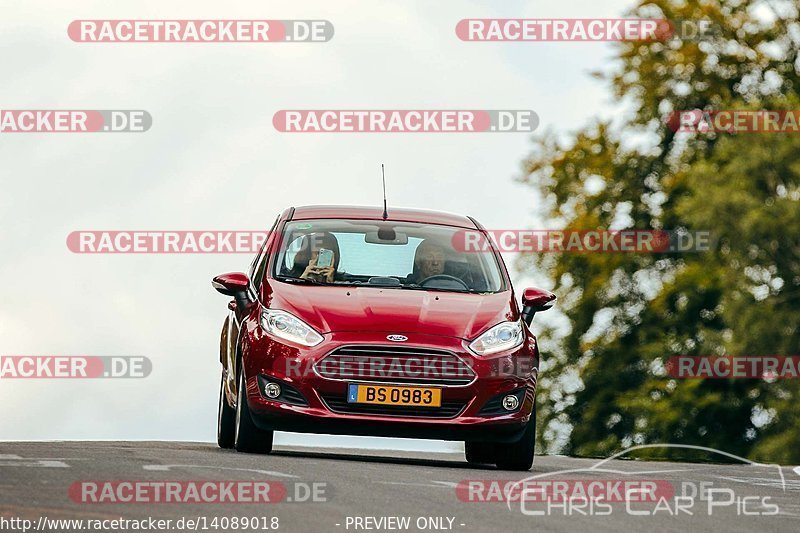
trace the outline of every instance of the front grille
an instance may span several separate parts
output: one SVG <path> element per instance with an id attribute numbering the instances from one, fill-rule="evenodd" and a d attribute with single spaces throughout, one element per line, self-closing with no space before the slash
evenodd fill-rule
<path id="1" fill-rule="evenodd" d="M 390 405 L 359 404 L 347 402 L 346 398 L 341 395 L 321 395 L 327 408 L 336 413 L 347 414 L 367 414 L 387 416 L 414 417 L 439 418 L 454 418 L 462 412 L 465 406 L 465 401 L 443 401 L 441 407 L 394 406 Z"/>
<path id="2" fill-rule="evenodd" d="M 422 384 L 446 386 L 462 386 L 470 384 L 475 378 L 475 374 L 467 364 L 453 353 L 448 351 L 423 348 L 391 346 L 365 346 L 346 346 L 338 348 L 315 364 L 316 370 L 322 377 L 339 380 L 353 380 L 371 382 L 385 382 L 407 384 Z"/>

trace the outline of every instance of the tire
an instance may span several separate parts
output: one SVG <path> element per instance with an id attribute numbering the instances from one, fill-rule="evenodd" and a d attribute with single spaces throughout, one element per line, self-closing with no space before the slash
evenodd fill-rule
<path id="1" fill-rule="evenodd" d="M 236 410 L 229 406 L 225 393 L 225 374 L 223 370 L 221 378 L 219 400 L 218 414 L 217 441 L 220 448 L 226 449 L 230 449 L 234 447 L 236 416 Z"/>
<path id="2" fill-rule="evenodd" d="M 235 429 L 234 448 L 239 452 L 258 454 L 268 454 L 272 451 L 274 431 L 263 431 L 254 425 L 247 401 L 246 386 L 242 365 L 240 364 L 237 392 L 237 401 L 235 421 Z"/>
<path id="3" fill-rule="evenodd" d="M 522 436 L 518 441 L 508 444 L 502 444 L 498 446 L 496 457 L 496 465 L 500 470 L 527 471 L 532 467 L 534 461 L 535 451 L 536 421 L 536 411 L 534 410 Z"/>
<path id="4" fill-rule="evenodd" d="M 467 441 L 465 444 L 465 454 L 467 462 L 471 464 L 494 464 L 496 460 L 495 455 L 496 443 L 474 442 Z"/>

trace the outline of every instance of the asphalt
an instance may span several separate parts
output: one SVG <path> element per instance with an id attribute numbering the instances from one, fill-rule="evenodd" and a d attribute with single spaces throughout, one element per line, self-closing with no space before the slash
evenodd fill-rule
<path id="1" fill-rule="evenodd" d="M 53 524 L 50 520 L 168 519 L 174 521 L 161 531 L 195 531 L 194 527 L 177 528 L 177 520 L 198 520 L 197 531 L 260 531 L 269 530 L 306 532 L 347 531 L 487 531 L 498 533 L 522 531 L 749 531 L 800 531 L 800 468 L 738 464 L 700 464 L 615 460 L 597 466 L 598 460 L 555 456 L 538 456 L 530 473 L 518 473 L 468 465 L 461 454 L 277 447 L 270 456 L 253 456 L 220 449 L 211 443 L 170 442 L 0 442 L 0 531 L 22 531 L 23 524 L 35 531 L 78 531 L 79 524 Z M 102 497 L 101 491 L 85 496 L 84 487 L 124 481 L 153 483 L 182 481 L 197 484 L 213 481 L 270 482 L 270 503 L 197 503 L 182 492 L 177 503 L 147 502 L 129 503 L 96 503 L 83 500 Z M 619 483 L 653 482 L 663 499 L 659 502 L 621 501 L 591 507 L 574 492 L 572 503 L 556 497 L 549 504 L 531 500 L 506 502 L 497 490 L 508 482 L 535 476 L 538 483 L 568 480 L 572 491 L 594 481 L 611 490 L 605 496 L 613 499 Z M 234 518 L 259 517 L 257 528 L 234 525 Z M 110 531 L 127 531 L 118 524 L 105 523 Z M 139 524 L 145 531 L 157 522 Z M 119 496 L 123 492 L 111 492 L 105 498 Z M 503 501 L 466 501 L 487 498 Z M 307 496 L 316 489 L 316 497 Z"/>

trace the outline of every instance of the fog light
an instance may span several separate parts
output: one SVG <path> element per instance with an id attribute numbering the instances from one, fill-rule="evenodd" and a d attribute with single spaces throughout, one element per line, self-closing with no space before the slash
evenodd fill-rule
<path id="1" fill-rule="evenodd" d="M 281 395 L 281 388 L 278 384 L 274 383 L 268 383 L 265 387 L 265 393 L 268 398 L 274 399 Z"/>
<path id="2" fill-rule="evenodd" d="M 505 409 L 509 411 L 515 410 L 519 406 L 519 402 L 518 398 L 514 395 L 508 395 L 503 398 L 502 404 Z"/>

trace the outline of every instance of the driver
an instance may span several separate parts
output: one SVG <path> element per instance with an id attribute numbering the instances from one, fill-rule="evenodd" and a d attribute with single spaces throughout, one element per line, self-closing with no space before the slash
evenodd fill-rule
<path id="1" fill-rule="evenodd" d="M 407 283 L 419 284 L 426 279 L 432 276 L 444 274 L 445 269 L 446 253 L 445 247 L 429 239 L 425 239 L 419 244 L 415 252 L 413 267 L 413 271 L 406 279 Z"/>

